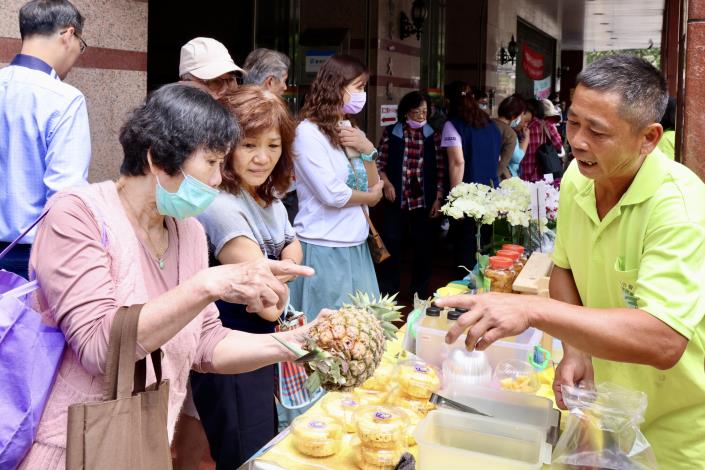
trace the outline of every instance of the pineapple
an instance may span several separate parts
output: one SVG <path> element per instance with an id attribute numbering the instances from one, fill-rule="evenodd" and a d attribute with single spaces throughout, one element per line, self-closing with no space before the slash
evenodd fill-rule
<path id="1" fill-rule="evenodd" d="M 364 382 L 372 375 L 380 362 L 386 346 L 386 339 L 392 339 L 397 329 L 391 322 L 399 319 L 401 306 L 397 306 L 395 301 L 396 295 L 382 297 L 378 300 L 358 290 L 354 295 L 350 295 L 351 302 L 318 323 L 310 329 L 303 346 L 305 350 L 318 352 L 315 358 L 305 365 L 309 374 L 307 388 L 313 392 L 320 386 L 327 390 L 337 390 L 348 391 Z"/>

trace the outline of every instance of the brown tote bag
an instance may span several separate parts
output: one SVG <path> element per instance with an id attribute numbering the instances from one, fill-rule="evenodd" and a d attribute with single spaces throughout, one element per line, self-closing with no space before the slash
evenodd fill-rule
<path id="1" fill-rule="evenodd" d="M 145 390 L 146 372 L 146 358 L 135 362 L 137 325 L 142 305 L 120 308 L 115 316 L 110 334 L 107 360 L 104 381 L 105 387 L 103 401 L 76 404 L 69 407 L 66 461 L 66 470 L 90 470 L 99 469 L 122 470 L 153 470 L 172 469 L 171 457 L 167 431 L 168 381 L 161 381 L 161 350 L 154 351 L 151 356 L 157 382 Z"/>

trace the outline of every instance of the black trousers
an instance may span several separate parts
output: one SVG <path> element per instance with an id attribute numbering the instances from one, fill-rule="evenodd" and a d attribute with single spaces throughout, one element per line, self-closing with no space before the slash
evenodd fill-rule
<path id="1" fill-rule="evenodd" d="M 28 265 L 32 244 L 18 244 L 2 259 L 0 259 L 0 268 L 10 272 L 12 272 L 27 279 L 28 277 Z M 10 244 L 7 242 L 0 242 L 0 253 Z"/>
<path id="2" fill-rule="evenodd" d="M 278 433 L 278 421 L 274 399 L 275 383 L 275 366 L 267 366 L 250 372 L 233 375 L 227 375 L 191 372 L 190 378 L 194 401 L 209 443 L 211 455 L 216 464 L 216 470 L 233 470 L 239 467 Z M 227 328 L 254 333 L 270 333 L 274 331 L 274 323 L 265 321 L 255 314 L 246 312 L 244 305 L 217 301 L 221 320 Z"/>
<path id="3" fill-rule="evenodd" d="M 438 223 L 438 219 L 429 219 L 430 209 L 422 208 L 412 210 L 402 209 L 397 205 L 385 201 L 384 212 L 384 223 L 382 233 L 383 240 L 390 253 L 391 257 L 380 265 L 380 292 L 391 294 L 398 292 L 400 288 L 402 248 L 405 242 L 410 243 L 412 258 L 411 294 L 418 293 L 420 297 L 426 298 L 430 295 L 429 286 L 431 275 L 434 246 L 434 237 Z"/>
<path id="4" fill-rule="evenodd" d="M 478 249 L 476 237 L 476 224 L 474 219 L 468 218 L 457 220 L 451 219 L 450 237 L 454 245 L 455 263 L 456 267 L 462 265 L 472 270 L 476 263 L 476 253 Z M 491 242 L 493 233 L 491 225 L 481 225 L 481 245 L 485 246 Z M 467 271 L 457 268 L 457 279 L 461 279 L 467 275 Z M 495 253 L 486 253 L 481 253 L 491 255 Z"/>

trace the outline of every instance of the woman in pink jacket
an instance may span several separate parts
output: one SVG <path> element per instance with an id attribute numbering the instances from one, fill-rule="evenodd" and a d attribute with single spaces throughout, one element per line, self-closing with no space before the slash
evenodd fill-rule
<path id="1" fill-rule="evenodd" d="M 42 286 L 35 299 L 47 322 L 61 328 L 68 342 L 33 444 L 20 469 L 64 469 L 68 405 L 101 399 L 104 372 L 110 327 L 118 307 L 144 303 L 139 321 L 137 357 L 141 358 L 161 347 L 163 375 L 170 381 L 168 428 L 171 441 L 179 411 L 183 403 L 190 370 L 232 374 L 253 370 L 283 360 L 292 360 L 291 354 L 270 335 L 246 333 L 223 328 L 213 302 L 218 299 L 247 305 L 252 312 L 284 303 L 287 289 L 275 276 L 310 275 L 313 270 L 290 263 L 261 260 L 208 268 L 206 237 L 200 224 L 193 218 L 208 206 L 216 196 L 224 156 L 238 138 L 239 128 L 229 112 L 205 92 L 189 85 L 173 84 L 158 89 L 128 119 L 119 133 L 124 155 L 118 182 L 108 181 L 58 193 L 47 204 L 48 214 L 40 225 L 30 259 L 30 268 Z M 286 341 L 300 341 L 300 332 L 277 333 Z M 155 379 L 150 370 L 147 382 Z"/>

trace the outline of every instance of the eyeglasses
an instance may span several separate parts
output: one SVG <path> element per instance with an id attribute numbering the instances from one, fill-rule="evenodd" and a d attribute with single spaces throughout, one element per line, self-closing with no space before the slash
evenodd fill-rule
<path id="1" fill-rule="evenodd" d="M 80 42 L 79 49 L 79 54 L 83 54 L 88 47 L 88 45 L 84 39 L 78 34 L 77 34 L 74 29 L 73 34 Z M 63 35 L 70 30 L 65 30 L 60 32 L 59 31 L 59 35 Z"/>
<path id="2" fill-rule="evenodd" d="M 233 84 L 233 82 L 239 85 L 243 85 L 243 77 L 234 73 L 230 73 L 224 76 L 218 77 L 213 79 L 205 80 L 206 84 L 210 85 L 219 86 L 227 85 L 229 86 Z"/>

